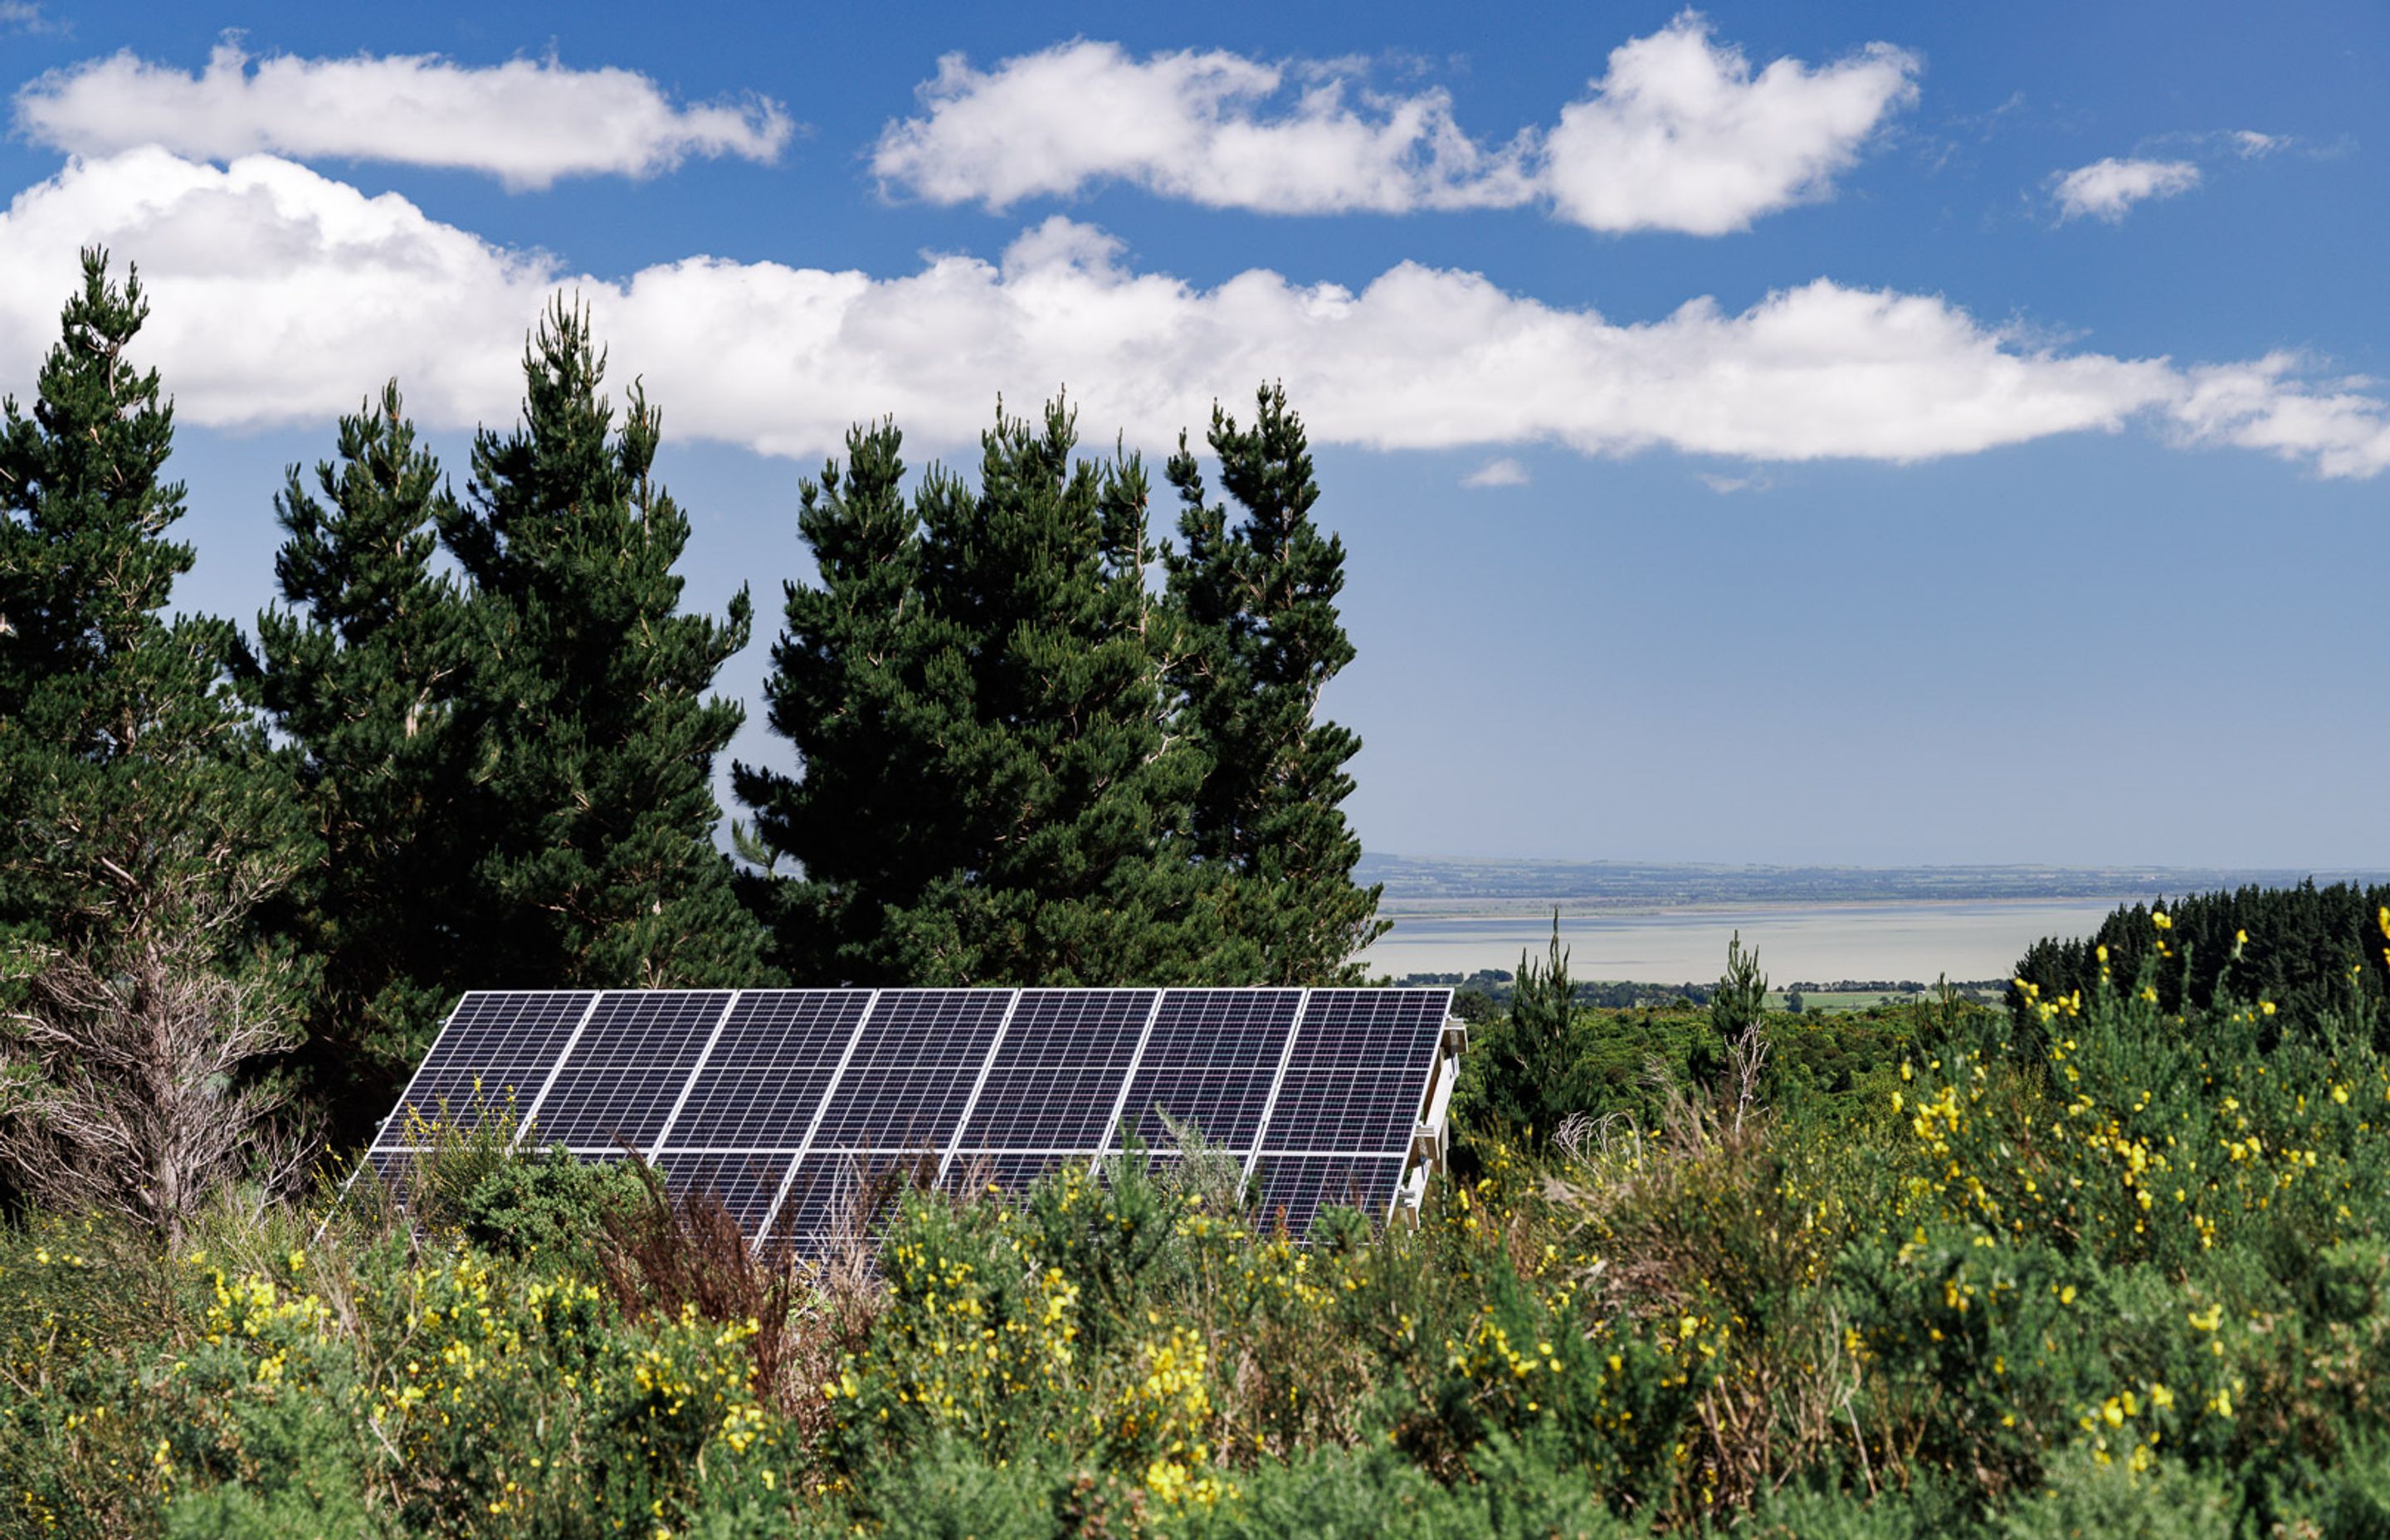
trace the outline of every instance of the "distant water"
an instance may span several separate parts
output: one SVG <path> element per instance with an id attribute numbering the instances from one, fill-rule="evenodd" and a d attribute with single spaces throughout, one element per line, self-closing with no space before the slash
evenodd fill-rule
<path id="1" fill-rule="evenodd" d="M 1758 948 L 1762 967 L 1774 982 L 1857 980 L 2005 980 L 2030 943 L 2045 936 L 2088 936 L 2122 899 L 2099 900 L 1926 901 L 1843 905 L 1758 905 L 1625 912 L 1610 908 L 1572 914 L 1562 900 L 1560 927 L 1574 978 L 1666 983 L 1713 981 L 1722 971 L 1728 937 L 1739 930 L 1745 946 Z M 1552 905 L 1519 901 L 1387 900 L 1381 911 L 1395 927 L 1365 956 L 1371 973 L 1469 973 L 1483 969 L 1517 969 L 1523 949 L 1540 958 L 1548 947 Z"/>

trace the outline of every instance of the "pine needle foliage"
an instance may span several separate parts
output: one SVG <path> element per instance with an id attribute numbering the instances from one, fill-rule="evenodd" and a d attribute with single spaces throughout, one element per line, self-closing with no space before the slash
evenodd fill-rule
<path id="1" fill-rule="evenodd" d="M 674 570 L 689 535 L 687 518 L 653 476 L 662 416 L 635 381 L 618 423 L 586 311 L 559 299 L 546 313 L 525 354 L 526 400 L 519 426 L 476 436 L 468 499 L 436 512 L 443 538 L 472 587 L 476 674 L 469 691 L 479 799 L 475 878 L 491 918 L 490 950 L 505 974 L 485 983 L 644 987 L 757 982 L 761 938 L 732 890 L 728 863 L 711 843 L 719 818 L 711 769 L 744 717 L 739 703 L 708 694 L 718 670 L 748 639 L 752 607 L 743 587 L 720 618 L 681 611 L 684 581 Z"/>
<path id="2" fill-rule="evenodd" d="M 471 661 L 469 598 L 452 577 L 434 571 L 438 519 L 456 514 L 435 456 L 419 443 L 395 381 L 339 423 L 338 460 L 318 463 L 311 483 L 294 465 L 274 507 L 287 538 L 275 561 L 282 604 L 259 615 L 261 703 L 289 747 L 326 857 L 294 889 L 288 925 L 297 942 L 326 963 L 302 1059 L 333 1113 L 336 1133 L 353 1134 L 384 1110 L 453 997 L 494 967 L 469 879 L 473 853 L 466 839 L 477 751 L 463 706 Z"/>
<path id="3" fill-rule="evenodd" d="M 1354 654 L 1335 614 L 1343 551 L 1309 519 L 1318 495 L 1300 421 L 1273 389 L 1250 431 L 1215 412 L 1211 437 L 1238 520 L 1208 495 L 1184 441 L 1167 473 L 1183 504 L 1184 555 L 1156 545 L 1150 534 L 1148 478 L 1136 456 L 1080 460 L 1073 412 L 1058 399 L 1034 420 L 1003 415 L 983 437 L 976 483 L 933 467 L 907 498 L 901 434 L 890 420 L 851 433 L 845 457 L 803 486 L 798 533 L 816 557 L 816 583 L 790 585 L 767 695 L 770 725 L 798 751 L 796 774 L 740 765 L 734 782 L 754 822 L 740 831 L 744 892 L 773 931 L 779 965 L 809 982 L 1096 984 L 1359 982 L 1356 956 L 1381 932 L 1375 892 L 1350 880 L 1360 848 L 1341 810 L 1358 738 L 1316 715 L 1320 688 Z"/>
<path id="4" fill-rule="evenodd" d="M 1356 655 L 1335 607 L 1343 584 L 1343 546 L 1311 519 L 1320 494 L 1302 423 L 1279 385 L 1260 389 L 1249 429 L 1214 405 L 1207 439 L 1238 516 L 1208 499 L 1201 468 L 1183 434 L 1166 472 L 1180 496 L 1183 551 L 1165 551 L 1170 597 L 1183 615 L 1189 644 L 1174 661 L 1171 682 L 1183 699 L 1191 735 L 1209 761 L 1195 803 L 1192 829 L 1197 852 L 1240 879 L 1237 930 L 1259 946 L 1266 982 L 1314 984 L 1360 982 L 1359 954 L 1390 927 L 1376 918 L 1380 889 L 1356 887 L 1351 875 L 1362 849 L 1340 805 L 1356 786 L 1347 765 L 1362 746 L 1356 733 L 1317 715 L 1322 690 Z"/>
<path id="5" fill-rule="evenodd" d="M 1002 415 L 983 439 L 977 484 L 934 467 L 907 503 L 901 495 L 901 437 L 890 423 L 850 436 L 849 460 L 803 488 L 799 531 L 816 554 L 819 587 L 790 584 L 769 697 L 773 727 L 791 740 L 804 761 L 800 776 L 741 766 L 738 784 L 767 852 L 795 858 L 801 872 L 783 886 L 755 883 L 788 968 L 809 980 L 922 984 L 1165 982 L 1187 977 L 1211 950 L 1201 878 L 1179 842 L 1202 762 L 1170 728 L 1162 677 L 1176 628 L 1147 580 L 1157 557 L 1147 530 L 1147 481 L 1134 456 L 1100 464 L 1077 457 L 1074 415 L 1058 399 L 1034 420 Z"/>
<path id="6" fill-rule="evenodd" d="M 924 842 L 886 839 L 883 833 L 910 824 L 923 802 L 920 789 L 892 769 L 902 762 L 915 683 L 906 648 L 920 620 L 919 522 L 903 489 L 902 434 L 892 420 L 849 432 L 846 461 L 828 463 L 819 480 L 801 483 L 798 530 L 815 560 L 817 583 L 784 584 L 784 629 L 772 648 L 772 671 L 765 686 L 767 723 L 803 759 L 801 776 L 739 764 L 732 769 L 736 796 L 752 814 L 752 823 L 737 827 L 744 853 L 754 867 L 740 883 L 772 934 L 775 959 L 799 981 L 829 981 L 867 972 L 881 895 L 918 892 L 936 873 L 937 852 Z M 795 879 L 783 880 L 770 870 L 781 852 L 801 858 Z"/>
<path id="7" fill-rule="evenodd" d="M 1477 1031 L 1470 1052 L 1464 1056 L 1454 1104 L 1455 1121 L 1479 1140 L 1510 1139 L 1536 1147 L 1549 1143 L 1569 1116 L 1583 1110 L 1574 1098 L 1582 1047 L 1574 1034 L 1574 984 L 1569 972 L 1570 952 L 1561 944 L 1557 909 L 1547 957 L 1538 961 L 1523 953 L 1510 1015 Z"/>

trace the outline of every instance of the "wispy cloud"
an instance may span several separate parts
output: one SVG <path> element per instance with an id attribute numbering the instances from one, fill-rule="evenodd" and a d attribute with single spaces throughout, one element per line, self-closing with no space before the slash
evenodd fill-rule
<path id="1" fill-rule="evenodd" d="M 43 6 L 36 0 L 0 0 L 0 34 L 66 34 L 71 31 L 70 23 L 45 18 Z"/>
<path id="2" fill-rule="evenodd" d="M 1761 474 L 1732 476 L 1699 471 L 1696 478 L 1713 492 L 1721 495 L 1728 495 L 1744 492 L 1762 492 L 1769 489 L 1773 483 L 1770 478 Z"/>
<path id="3" fill-rule="evenodd" d="M 790 138 L 793 126 L 780 106 L 761 96 L 732 104 L 677 106 L 648 77 L 623 69 L 572 70 L 551 58 L 471 68 L 431 55 L 312 59 L 283 56 L 253 60 L 229 40 L 214 50 L 205 70 L 194 75 L 125 53 L 45 73 L 19 90 L 15 102 L 17 126 L 31 139 L 78 155 L 104 155 L 152 144 L 186 156 L 221 160 L 261 151 L 306 160 L 371 160 L 463 169 L 493 174 L 512 187 L 543 187 L 562 177 L 597 174 L 647 175 L 669 170 L 689 155 L 731 155 L 768 163 Z"/>
<path id="4" fill-rule="evenodd" d="M 887 189 L 945 203 L 977 202 L 1000 212 L 1032 197 L 1066 197 L 1115 182 L 1209 206 L 1279 213 L 1388 212 L 1539 204 L 1588 229 L 1726 234 L 1794 203 L 1824 197 L 1889 114 L 1916 99 L 1917 59 L 1882 43 L 1824 67 L 1780 58 L 1756 71 L 1740 49 L 1715 41 L 1706 19 L 1688 10 L 1661 32 L 1613 49 L 1605 72 L 1547 129 L 1527 128 L 1500 142 L 1478 139 L 1459 127 L 1446 91 L 1370 89 L 1364 67 L 1348 61 L 1275 63 L 1222 51 L 1162 53 L 1137 59 L 1111 42 L 1073 41 L 980 70 L 952 54 L 920 90 L 924 113 L 889 125 L 873 148 L 872 166 Z"/>
<path id="5" fill-rule="evenodd" d="M 2108 158 L 2075 170 L 2052 174 L 2051 186 L 2060 207 L 2062 221 L 2087 215 L 2110 223 L 2118 223 L 2136 203 L 2174 197 L 2199 186 L 2202 178 L 2200 169 L 2193 161 Z"/>
<path id="6" fill-rule="evenodd" d="M 1487 461 L 1462 478 L 1461 486 L 1476 489 L 1524 486 L 1530 483 L 1531 476 L 1526 467 L 1518 459 L 1511 457 L 1497 457 Z"/>
<path id="7" fill-rule="evenodd" d="M 0 381 L 30 381 L 87 241 L 137 255 L 156 309 L 140 353 L 165 371 L 183 419 L 214 426 L 323 421 L 393 374 L 429 423 L 454 427 L 514 416 L 522 331 L 549 293 L 573 289 L 593 303 L 622 378 L 642 373 L 678 432 L 804 457 L 834 449 L 850 422 L 892 412 L 923 448 L 968 446 L 996 397 L 1033 402 L 1062 381 L 1104 428 L 1157 445 L 1264 379 L 1282 379 L 1321 444 L 1500 451 L 1540 442 L 1600 455 L 1663 447 L 1761 464 L 1833 458 L 1916 462 L 2063 434 L 2148 426 L 2175 443 L 2246 445 L 2331 476 L 2370 476 L 2390 467 L 2390 410 L 2367 382 L 2324 377 L 2289 354 L 2200 367 L 2065 349 L 1975 318 L 1941 297 L 1811 281 L 1736 311 L 1699 299 L 1659 319 L 1628 323 L 1508 292 L 1478 274 L 1400 263 L 1357 291 L 1253 268 L 1209 288 L 1130 264 L 1112 237 L 1058 216 L 1032 228 L 996 262 L 948 254 L 893 276 L 694 257 L 608 282 L 434 220 L 398 195 L 373 196 L 286 160 L 251 156 L 219 168 L 150 148 L 78 161 L 18 197 L 0 219 Z"/>
<path id="8" fill-rule="evenodd" d="M 2145 138 L 2131 156 L 2109 158 L 2075 169 L 2051 173 L 2047 184 L 2059 208 L 2059 224 L 2085 215 L 2117 224 L 2139 203 L 2175 197 L 2205 185 L 2211 168 L 2233 175 L 2229 162 L 2257 160 L 2295 149 L 2310 155 L 2318 153 L 2295 136 L 2243 129 L 2176 131 Z"/>

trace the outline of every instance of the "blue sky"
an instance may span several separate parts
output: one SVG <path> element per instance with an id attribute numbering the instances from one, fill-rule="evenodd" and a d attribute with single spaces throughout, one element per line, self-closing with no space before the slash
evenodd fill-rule
<path id="1" fill-rule="evenodd" d="M 469 6 L 160 7 L 0 0 L 0 81 L 13 99 L 0 161 L 0 383 L 23 393 L 84 240 L 142 263 L 157 307 L 147 351 L 176 394 L 199 563 L 180 601 L 247 618 L 269 598 L 280 468 L 328 453 L 332 416 L 394 373 L 459 476 L 471 424 L 511 416 L 514 358 L 542 294 L 574 288 L 666 411 L 669 480 L 698 524 L 687 567 L 700 603 L 752 582 L 765 624 L 723 683 L 752 699 L 782 579 L 805 573 L 792 524 L 795 487 L 849 421 L 895 411 L 917 458 L 961 456 L 994 404 L 1070 386 L 1088 439 L 1161 452 L 1212 400 L 1282 377 L 1318 441 L 1324 515 L 1351 550 L 1345 614 L 1361 653 L 1328 701 L 1367 740 L 1350 808 L 1368 844 L 1391 853 L 1782 862 L 2390 866 L 2389 715 L 2390 350 L 2380 254 L 2390 243 L 2390 13 L 2380 6 L 1584 6 L 1568 13 L 1444 6 L 906 8 L 902 25 L 850 8 Z M 752 728 L 740 754 L 781 757 Z"/>

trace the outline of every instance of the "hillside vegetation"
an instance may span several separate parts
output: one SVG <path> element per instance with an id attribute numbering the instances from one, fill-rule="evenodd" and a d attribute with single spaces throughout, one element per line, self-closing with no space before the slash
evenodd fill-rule
<path id="1" fill-rule="evenodd" d="M 0 1293 L 8 1392 L 0 1474 L 23 1531 L 66 1534 L 891 1535 L 1627 1534 L 1733 1524 L 1761 1534 L 2378 1534 L 2390 1521 L 2390 1432 L 2375 1386 L 2390 1363 L 2390 1061 L 2350 1020 L 2232 995 L 2171 1013 L 2159 981 L 2178 955 L 2035 1006 L 2030 1044 L 2003 1014 L 1967 1006 L 1869 1018 L 1759 1020 L 1772 1051 L 1745 1108 L 1715 1017 L 1578 1014 L 1564 1041 L 1601 1116 L 1547 1132 L 1478 1113 L 1468 1180 L 1443 1184 L 1417 1229 L 1330 1213 L 1298 1248 L 1201 1156 L 1159 1176 L 1137 1160 L 974 1201 L 900 1194 L 875 1254 L 796 1272 L 750 1261 L 718 1209 L 667 1207 L 636 1176 L 453 1137 L 414 1174 L 420 1238 L 370 1192 L 328 1213 L 222 1199 L 173 1244 L 96 1218 L 41 1215 L 7 1232 Z M 1498 1066 L 1516 1017 L 1481 1034 L 1478 1062 Z M 1624 1091 L 1600 1049 L 1651 1057 Z"/>

